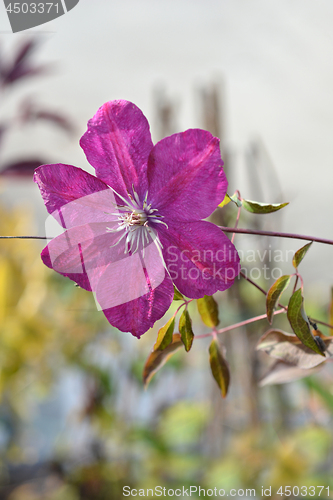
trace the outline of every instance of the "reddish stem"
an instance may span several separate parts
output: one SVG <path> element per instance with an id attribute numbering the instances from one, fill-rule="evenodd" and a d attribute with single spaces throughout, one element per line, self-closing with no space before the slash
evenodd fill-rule
<path id="1" fill-rule="evenodd" d="M 296 234 L 292 233 L 285 233 L 270 231 L 255 230 L 239 228 L 231 228 L 223 226 L 217 226 L 225 232 L 234 233 L 246 234 L 259 235 L 264 236 L 279 237 L 304 240 L 313 241 L 325 244 L 333 245 L 333 240 L 303 235 Z"/>
<path id="2" fill-rule="evenodd" d="M 301 285 L 302 295 L 304 294 L 304 284 L 303 280 L 301 276 L 298 272 L 297 270 L 296 275 L 297 277 L 300 281 Z"/>
<path id="3" fill-rule="evenodd" d="M 239 327 L 245 326 L 252 323 L 263 319 L 267 319 L 267 313 L 260 315 L 243 321 L 218 330 L 213 329 L 213 331 L 209 333 L 195 336 L 195 339 L 204 338 L 211 336 L 213 336 L 213 337 L 218 334 L 224 333 Z M 274 312 L 273 314 L 275 315 L 283 313 L 285 313 L 285 309 L 281 309 L 279 310 Z"/>
<path id="4" fill-rule="evenodd" d="M 184 298 L 184 301 L 177 309 L 173 316 L 174 317 L 176 316 L 179 311 L 182 307 L 186 306 L 187 309 L 188 304 L 194 300 L 196 299 L 192 299 L 186 300 Z"/>
<path id="5" fill-rule="evenodd" d="M 241 211 L 242 206 L 238 207 L 238 209 L 237 216 L 234 229 L 237 229 L 240 217 Z M 231 243 L 235 242 L 234 241 L 235 235 L 236 234 L 234 231 L 231 239 Z M 238 196 L 240 196 L 240 194 L 237 190 Z"/>
<path id="6" fill-rule="evenodd" d="M 313 241 L 325 244 L 333 245 L 333 240 L 304 235 L 302 235 L 291 233 L 285 233 L 269 231 L 255 230 L 239 228 L 232 228 L 223 226 L 219 226 L 224 232 L 231 233 L 248 234 L 266 236 L 276 237 L 280 237 Z M 52 239 L 51 237 L 43 236 L 0 236 L 0 239 Z"/>
<path id="7" fill-rule="evenodd" d="M 296 274 L 296 278 L 293 290 L 293 293 L 295 293 L 297 287 L 299 276 L 297 272 Z"/>

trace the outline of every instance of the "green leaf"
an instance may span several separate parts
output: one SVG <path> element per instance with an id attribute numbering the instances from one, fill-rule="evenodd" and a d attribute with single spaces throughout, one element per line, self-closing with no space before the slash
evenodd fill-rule
<path id="1" fill-rule="evenodd" d="M 283 292 L 288 286 L 290 282 L 291 276 L 289 275 L 283 275 L 275 281 L 275 282 L 268 291 L 266 299 L 266 306 L 267 318 L 270 324 L 272 323 L 274 309 L 279 300 L 280 297 Z"/>
<path id="2" fill-rule="evenodd" d="M 173 316 L 158 332 L 158 334 L 154 347 L 153 346 L 154 351 L 159 350 L 164 350 L 172 341 L 175 323 L 175 319 Z"/>
<path id="3" fill-rule="evenodd" d="M 172 342 L 163 350 L 155 350 L 151 352 L 146 361 L 143 372 L 143 380 L 145 387 L 147 387 L 154 374 L 167 362 L 174 353 L 182 347 L 182 343 L 180 335 L 177 333 L 172 336 Z"/>
<path id="4" fill-rule="evenodd" d="M 191 319 L 187 310 L 187 308 L 182 314 L 180 318 L 179 325 L 179 330 L 181 337 L 181 339 L 184 345 L 187 352 L 191 349 L 193 341 L 194 335 L 192 329 L 192 324 Z"/>
<path id="5" fill-rule="evenodd" d="M 242 199 L 241 201 L 238 195 L 237 190 L 231 197 L 230 195 L 230 200 L 237 205 L 237 206 L 239 209 L 242 205 Z"/>
<path id="6" fill-rule="evenodd" d="M 217 206 L 221 208 L 225 206 L 231 201 L 232 201 L 228 194 L 226 194 L 224 200 Z"/>
<path id="7" fill-rule="evenodd" d="M 279 210 L 289 204 L 287 201 L 287 203 L 275 204 L 270 204 L 262 203 L 255 201 L 242 199 L 242 204 L 245 210 L 252 213 L 261 214 L 266 214 L 274 212 Z"/>
<path id="8" fill-rule="evenodd" d="M 220 389 L 222 397 L 226 397 L 228 390 L 230 379 L 229 367 L 219 346 L 218 341 L 214 339 L 211 343 L 209 349 L 209 358 L 212 374 L 218 385 Z"/>
<path id="9" fill-rule="evenodd" d="M 310 242 L 298 250 L 296 252 L 293 257 L 292 262 L 293 266 L 297 269 L 299 265 L 303 259 L 313 242 Z"/>
<path id="10" fill-rule="evenodd" d="M 184 300 L 184 299 L 183 295 L 179 292 L 175 286 L 174 287 L 174 295 L 173 300 L 176 301 L 180 300 Z"/>
<path id="11" fill-rule="evenodd" d="M 216 327 L 219 323 L 218 310 L 218 306 L 215 300 L 212 296 L 206 296 L 206 294 L 203 298 L 197 299 L 197 305 L 199 313 L 204 324 L 210 327 Z"/>
<path id="12" fill-rule="evenodd" d="M 236 191 L 232 196 L 230 196 L 227 194 L 226 193 L 224 200 L 217 206 L 221 208 L 227 205 L 230 201 L 237 205 L 237 207 L 241 207 L 242 205 L 242 201 L 240 200 L 238 195 Z"/>
<path id="13" fill-rule="evenodd" d="M 302 291 L 303 290 L 299 289 L 294 292 L 290 299 L 288 306 L 287 316 L 290 324 L 294 332 L 304 345 L 308 347 L 320 355 L 325 356 L 320 349 L 317 344 L 311 332 L 310 325 L 309 327 L 308 319 L 304 310 L 303 303 L 304 299 L 302 295 Z"/>

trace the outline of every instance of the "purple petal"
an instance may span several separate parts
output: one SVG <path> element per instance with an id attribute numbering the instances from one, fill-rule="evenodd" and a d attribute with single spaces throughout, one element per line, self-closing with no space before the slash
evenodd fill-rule
<path id="1" fill-rule="evenodd" d="M 78 284 L 80 287 L 88 291 L 92 291 L 87 273 L 83 272 L 84 273 L 59 273 L 61 274 L 65 277 L 67 277 Z M 53 269 L 52 259 L 51 259 L 49 250 L 48 245 L 43 249 L 43 250 L 41 254 L 41 258 L 44 264 L 51 269 Z"/>
<path id="2" fill-rule="evenodd" d="M 169 225 L 169 229 L 159 227 L 159 235 L 163 248 L 163 255 L 172 280 L 181 293 L 190 298 L 200 298 L 206 295 L 213 295 L 216 291 L 228 289 L 233 283 L 240 270 L 240 259 L 234 246 L 222 231 L 216 225 L 203 221 L 189 223 L 185 222 Z"/>
<path id="3" fill-rule="evenodd" d="M 40 165 L 35 171 L 34 180 L 38 185 L 46 207 L 49 213 L 55 216 L 60 224 L 66 227 L 64 221 L 60 218 L 56 216 L 60 209 L 71 202 L 84 198 L 91 194 L 100 192 L 107 189 L 111 191 L 105 183 L 83 170 L 73 166 L 61 164 Z M 112 205 L 110 205 L 110 211 L 114 211 Z"/>
<path id="4" fill-rule="evenodd" d="M 119 234 L 111 233 L 107 232 L 105 223 L 95 223 L 71 228 L 50 241 L 50 243 L 43 249 L 41 256 L 45 265 L 66 277 L 74 281 L 83 288 L 89 291 L 96 290 L 98 281 L 110 262 L 114 262 L 123 258 L 124 254 L 124 246 L 115 244 L 119 238 Z"/>
<path id="5" fill-rule="evenodd" d="M 187 221 L 204 219 L 210 215 L 224 198 L 227 190 L 227 181 L 222 167 L 223 163 L 219 147 L 219 139 L 212 136 L 209 132 L 197 129 L 192 129 L 179 134 L 175 134 L 160 141 L 153 149 L 150 155 L 148 163 L 149 202 L 154 209 L 158 209 L 159 214 L 165 217 L 166 222 L 170 219 Z"/>
<path id="6" fill-rule="evenodd" d="M 171 279 L 166 273 L 165 278 L 161 284 L 156 288 L 152 289 L 145 295 L 124 304 L 104 310 L 103 311 L 110 324 L 125 332 L 129 332 L 134 336 L 139 338 L 143 334 L 159 319 L 165 314 L 173 300 L 174 291 Z"/>
<path id="7" fill-rule="evenodd" d="M 121 195 L 127 197 L 127 192 L 132 193 L 132 185 L 141 198 L 145 195 L 147 188 L 147 179 L 146 174 L 148 157 L 153 146 L 150 134 L 148 121 L 137 107 L 130 102 L 122 100 L 106 102 L 88 123 L 88 129 L 81 139 L 80 144 L 84 151 L 89 162 L 96 169 L 96 175 Z"/>
<path id="8" fill-rule="evenodd" d="M 113 249 L 108 249 L 109 263 L 103 271 L 103 275 L 98 280 L 92 279 L 97 286 L 92 289 L 96 291 L 96 298 L 101 309 L 105 310 L 131 301 L 145 295 L 160 285 L 165 278 L 165 270 L 164 263 L 157 248 L 152 239 L 149 244 L 144 248 L 144 252 L 137 251 L 134 253 L 124 253 L 125 248 L 125 244 L 121 248 L 121 242 Z M 98 267 L 100 259 L 93 263 L 94 267 Z M 113 257 L 114 250 L 116 253 Z M 89 267 L 92 267 L 89 262 Z"/>

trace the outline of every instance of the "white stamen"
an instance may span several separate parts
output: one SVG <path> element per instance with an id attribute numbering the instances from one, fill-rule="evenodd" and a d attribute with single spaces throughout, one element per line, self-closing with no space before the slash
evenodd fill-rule
<path id="1" fill-rule="evenodd" d="M 139 197 L 132 185 L 133 195 L 129 194 L 129 200 L 127 200 L 120 195 L 111 187 L 112 191 L 125 203 L 121 205 L 112 204 L 119 209 L 117 213 L 108 214 L 117 217 L 117 227 L 113 228 L 106 228 L 110 232 L 115 232 L 125 231 L 115 244 L 111 248 L 119 244 L 125 237 L 125 248 L 124 253 L 134 253 L 138 251 L 141 243 L 144 257 L 145 245 L 146 247 L 150 241 L 154 242 L 164 263 L 161 249 L 163 248 L 157 233 L 155 229 L 150 226 L 150 222 L 155 223 L 163 224 L 168 227 L 166 223 L 160 219 L 164 217 L 157 214 L 158 209 L 151 208 L 151 204 L 147 205 L 148 193 L 147 191 L 143 202 L 141 206 Z"/>

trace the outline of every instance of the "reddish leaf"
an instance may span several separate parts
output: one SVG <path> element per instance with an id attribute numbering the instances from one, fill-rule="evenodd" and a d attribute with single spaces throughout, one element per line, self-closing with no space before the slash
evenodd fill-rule
<path id="1" fill-rule="evenodd" d="M 32 159 L 30 160 L 24 160 L 6 165 L 0 171 L 0 176 L 13 177 L 27 177 L 32 178 L 35 169 L 41 165 L 42 165 L 48 162 L 38 159 Z"/>
<path id="2" fill-rule="evenodd" d="M 176 287 L 174 285 L 174 295 L 173 300 L 176 301 L 181 300 L 185 300 L 182 294 L 178 291 Z"/>
<path id="3" fill-rule="evenodd" d="M 145 364 L 143 372 L 143 381 L 146 388 L 150 381 L 153 376 L 170 358 L 176 351 L 180 349 L 183 345 L 179 334 L 174 334 L 172 339 L 172 343 L 167 346 L 164 350 L 156 350 L 152 352 L 148 357 Z"/>
<path id="4" fill-rule="evenodd" d="M 1 77 L 4 85 L 11 84 L 20 79 L 24 77 L 40 74 L 44 72 L 46 68 L 45 66 L 35 67 L 31 65 L 30 58 L 34 50 L 37 46 L 36 39 L 30 40 L 23 44 L 20 48 L 12 63 L 8 64 L 2 64 L 1 71 Z"/>
<path id="5" fill-rule="evenodd" d="M 175 322 L 175 318 L 173 317 L 159 330 L 158 334 L 157 339 L 154 346 L 154 351 L 159 350 L 164 350 L 172 341 L 174 329 Z"/>
<path id="6" fill-rule="evenodd" d="M 75 130 L 73 124 L 64 116 L 58 113 L 51 111 L 38 109 L 38 108 L 35 104 L 30 102 L 26 102 L 22 110 L 22 120 L 25 122 L 31 122 L 41 120 L 48 122 L 55 125 L 64 130 L 70 134 L 73 134 L 74 130 Z"/>
<path id="7" fill-rule="evenodd" d="M 30 57 L 32 53 L 37 47 L 38 43 L 37 44 L 37 39 L 31 39 L 24 43 L 19 49 L 17 53 L 13 63 L 13 67 L 14 67 L 23 62 Z"/>
<path id="8" fill-rule="evenodd" d="M 302 247 L 298 250 L 295 253 L 293 257 L 292 262 L 293 266 L 297 269 L 299 265 L 305 256 L 306 254 L 313 242 L 310 242 Z"/>
<path id="9" fill-rule="evenodd" d="M 275 204 L 271 204 L 263 203 L 255 201 L 242 199 L 242 207 L 249 212 L 257 214 L 266 214 L 274 212 L 279 210 L 289 204 L 287 201 L 287 203 Z"/>
<path id="10" fill-rule="evenodd" d="M 226 397 L 230 381 L 230 377 L 229 368 L 227 362 L 224 357 L 224 355 L 219 345 L 217 340 L 214 339 L 211 343 L 209 349 L 210 361 L 210 365 L 213 376 L 217 383 L 220 389 L 222 397 Z"/>
<path id="11" fill-rule="evenodd" d="M 308 319 L 304 310 L 303 304 L 304 300 L 301 289 L 297 289 L 291 297 L 288 306 L 287 316 L 291 326 L 294 332 L 303 344 L 322 356 L 325 356 L 321 350 L 317 344 L 311 332 L 309 324 Z"/>
<path id="12" fill-rule="evenodd" d="M 218 306 L 215 300 L 212 296 L 205 296 L 202 298 L 197 300 L 197 305 L 199 313 L 203 322 L 209 327 L 216 327 L 219 323 L 218 310 Z"/>
<path id="13" fill-rule="evenodd" d="M 263 378 L 259 381 L 259 386 L 263 386 L 275 384 L 281 384 L 286 383 L 306 377 L 313 374 L 317 372 L 321 369 L 323 365 L 319 365 L 316 367 L 309 369 L 302 369 L 296 366 L 291 365 L 279 360 L 273 364 Z"/>
<path id="14" fill-rule="evenodd" d="M 268 291 L 266 299 L 266 306 L 267 318 L 270 324 L 272 322 L 274 309 L 280 298 L 283 292 L 288 286 L 290 282 L 291 276 L 289 275 L 285 275 L 278 278 Z"/>
<path id="15" fill-rule="evenodd" d="M 275 358 L 302 369 L 309 369 L 325 362 L 323 356 L 316 353 L 313 350 L 301 343 L 297 336 L 276 329 L 272 329 L 265 333 L 260 339 L 257 345 L 256 349 L 264 352 L 273 358 Z M 333 346 L 332 341 L 333 337 L 327 337 L 323 339 L 323 341 L 326 349 L 325 353 L 327 357 L 333 357 Z"/>
<path id="16" fill-rule="evenodd" d="M 187 308 L 182 314 L 179 321 L 179 329 L 181 337 L 181 339 L 184 345 L 187 352 L 191 349 L 194 337 L 194 335 L 192 329 L 192 322 L 188 312 Z"/>

